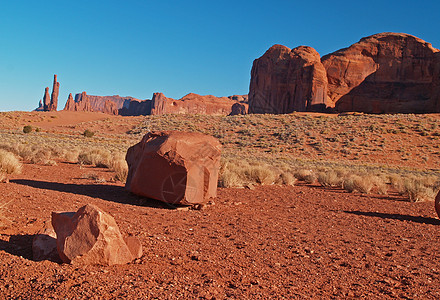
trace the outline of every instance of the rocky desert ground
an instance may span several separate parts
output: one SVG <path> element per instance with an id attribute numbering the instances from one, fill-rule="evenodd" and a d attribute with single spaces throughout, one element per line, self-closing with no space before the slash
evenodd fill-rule
<path id="1" fill-rule="evenodd" d="M 440 150 L 438 144 L 440 121 L 438 114 L 412 115 L 390 115 L 297 113 L 282 115 L 209 116 L 191 115 L 122 117 L 96 113 L 63 111 L 59 112 L 0 112 L 0 145 L 16 153 L 22 164 L 22 173 L 9 175 L 9 183 L 0 182 L 0 299 L 112 299 L 117 298 L 200 299 L 299 298 L 438 299 L 440 295 L 439 240 L 439 221 L 434 209 L 433 198 L 438 190 Z M 124 188 L 123 177 L 113 164 L 86 161 L 87 154 L 94 149 L 101 149 L 101 158 L 114 161 L 147 132 L 169 129 L 200 132 L 216 136 L 223 145 L 221 172 L 217 199 L 200 210 L 171 206 L 129 194 Z M 139 237 L 143 247 L 143 256 L 126 265 L 106 266 L 63 264 L 48 260 L 34 261 L 32 254 L 32 239 L 50 219 L 51 211 L 74 211 L 88 203 L 96 205 L 114 217 L 122 233 Z M 33 126 L 30 133 L 23 133 L 23 126 Z M 85 129 L 95 134 L 90 137 L 84 136 Z"/>

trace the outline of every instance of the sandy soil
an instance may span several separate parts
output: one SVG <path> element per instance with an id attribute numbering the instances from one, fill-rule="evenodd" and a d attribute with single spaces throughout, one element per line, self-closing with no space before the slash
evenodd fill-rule
<path id="1" fill-rule="evenodd" d="M 365 196 L 308 185 L 289 187 L 270 186 L 253 189 L 220 189 L 215 204 L 200 210 L 174 210 L 156 202 L 138 198 L 127 193 L 121 184 L 110 182 L 113 175 L 109 170 L 62 163 L 57 166 L 24 165 L 23 174 L 12 176 L 10 184 L 0 183 L 0 195 L 2 226 L 0 230 L 0 298 L 46 299 L 55 298 L 79 299 L 84 298 L 198 298 L 202 299 L 253 298 L 377 298 L 440 299 L 439 230 L 440 221 L 436 219 L 432 203 L 411 203 L 402 201 L 397 197 Z M 33 262 L 31 247 L 32 238 L 49 218 L 52 211 L 73 211 L 87 203 L 95 204 L 114 216 L 123 233 L 138 236 L 144 248 L 144 255 L 129 265 L 107 267 L 60 264 L 49 261 Z M 108 181 L 98 183 L 90 175 Z"/>
<path id="2" fill-rule="evenodd" d="M 77 299 L 92 298 L 103 299 L 120 298 L 199 299 L 302 298 L 440 299 L 439 234 L 440 222 L 436 217 L 432 202 L 410 203 L 393 194 L 385 196 L 348 193 L 339 189 L 325 189 L 315 185 L 298 185 L 293 187 L 265 186 L 252 189 L 219 189 L 215 204 L 200 210 L 177 210 L 157 202 L 136 197 L 127 193 L 122 184 L 112 181 L 113 173 L 108 170 L 75 164 L 59 163 L 55 166 L 24 164 L 22 174 L 12 176 L 10 183 L 0 183 L 0 299 Z M 106 267 L 60 264 L 50 261 L 33 261 L 31 248 L 32 238 L 50 218 L 51 211 L 74 211 L 88 203 L 93 203 L 114 216 L 124 234 L 138 236 L 145 250 L 142 257 L 127 265 Z M 9 112 L 0 114 L 0 129 L 5 130 L 21 130 L 24 125 L 30 124 L 47 132 L 79 134 L 86 129 L 96 130 L 100 134 L 123 134 L 142 122 L 142 117 L 118 117 L 96 113 L 75 113 L 69 112 L 37 113 Z M 386 161 L 389 152 L 379 152 L 377 159 Z M 391 147 L 400 147 L 402 143 L 391 143 Z"/>

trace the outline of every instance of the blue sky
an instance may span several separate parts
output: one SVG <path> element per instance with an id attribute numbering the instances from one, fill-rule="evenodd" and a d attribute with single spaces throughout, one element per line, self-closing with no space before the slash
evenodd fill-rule
<path id="1" fill-rule="evenodd" d="M 0 1 L 0 111 L 35 109 L 47 86 L 52 86 L 53 74 L 57 74 L 60 85 L 59 109 L 63 109 L 69 93 L 75 94 L 84 91 L 93 95 L 112 95 L 131 96 L 142 99 L 150 99 L 153 92 L 162 92 L 168 97 L 179 98 L 190 92 L 223 96 L 248 93 L 252 62 L 274 44 L 282 44 L 292 48 L 301 45 L 313 46 L 321 55 L 349 46 L 365 36 L 388 31 L 409 33 L 422 38 L 440 49 L 440 1 L 329 1 L 227 1 L 142 1 L 138 0 L 104 1 L 30 1 L 22 0 L 18 1 Z"/>

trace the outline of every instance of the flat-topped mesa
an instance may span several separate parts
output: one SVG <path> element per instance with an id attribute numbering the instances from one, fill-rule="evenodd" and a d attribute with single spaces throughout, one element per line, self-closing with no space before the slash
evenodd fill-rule
<path id="1" fill-rule="evenodd" d="M 101 112 L 114 115 L 125 115 L 130 116 L 141 115 L 145 115 L 149 114 L 151 105 L 151 100 L 141 100 L 131 97 L 122 97 L 118 95 L 110 96 L 100 96 L 88 95 L 85 91 L 80 94 L 75 94 L 75 100 L 70 94 L 66 104 L 64 110 L 69 111 Z"/>
<path id="2" fill-rule="evenodd" d="M 197 94 L 191 93 L 177 100 L 175 99 L 165 97 L 163 93 L 154 93 L 153 95 L 151 109 L 151 115 L 174 114 L 193 114 L 216 115 L 227 115 L 231 114 L 233 105 L 237 103 L 243 104 L 243 110 L 247 110 L 246 96 L 238 96 L 236 95 L 228 97 L 218 97 L 210 95 L 202 96 Z"/>
<path id="3" fill-rule="evenodd" d="M 301 46 L 293 49 L 280 45 L 274 45 L 261 57 L 254 61 L 251 73 L 251 79 L 249 93 L 249 113 L 273 113 L 278 114 L 287 113 L 291 113 L 295 111 L 324 111 L 330 103 L 327 99 L 327 78 L 325 69 L 320 60 L 320 55 L 315 49 L 305 46 Z"/>
<path id="4" fill-rule="evenodd" d="M 434 74 L 439 61 L 435 58 L 438 54 L 439 50 L 432 47 L 432 45 L 412 35 L 400 33 L 381 33 L 363 38 L 358 42 L 348 47 L 322 57 L 322 62 L 327 72 L 328 84 L 328 96 L 337 111 L 359 111 L 369 113 L 416 113 L 439 112 L 439 98 L 438 75 Z"/>

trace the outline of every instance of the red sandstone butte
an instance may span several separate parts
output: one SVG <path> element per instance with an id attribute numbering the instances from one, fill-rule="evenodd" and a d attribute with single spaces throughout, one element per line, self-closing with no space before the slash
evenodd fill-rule
<path id="1" fill-rule="evenodd" d="M 247 99 L 245 96 L 217 97 L 210 95 L 202 96 L 197 94 L 191 93 L 177 100 L 175 99 L 165 97 L 163 93 L 154 93 L 153 95 L 151 111 L 151 115 L 174 114 L 194 114 L 217 115 L 227 115 L 231 114 L 233 105 Z M 234 100 L 234 97 L 240 100 Z"/>
<path id="2" fill-rule="evenodd" d="M 151 100 L 141 100 L 131 97 L 122 97 L 118 95 L 110 96 L 100 96 L 88 95 L 85 91 L 80 94 L 75 94 L 75 99 L 70 95 L 63 110 L 70 111 L 78 111 L 101 112 L 114 115 L 128 115 L 132 116 L 137 115 L 147 115 L 150 113 L 151 105 Z"/>
<path id="3" fill-rule="evenodd" d="M 138 195 L 158 200 L 166 203 L 187 205 L 204 204 L 211 198 L 216 197 L 218 179 L 220 164 L 221 145 L 216 138 L 199 133 L 191 132 L 163 131 L 165 132 L 155 132 L 146 134 L 141 141 L 128 149 L 126 157 L 129 169 L 126 185 L 127 190 Z"/>
<path id="4" fill-rule="evenodd" d="M 329 98 L 338 111 L 359 111 L 369 113 L 415 113 L 438 112 L 439 101 L 438 76 L 434 74 L 439 50 L 434 48 L 431 44 L 409 34 L 397 33 L 381 33 L 364 38 L 347 48 L 342 49 L 323 57 L 322 62 L 327 72 L 328 82 L 328 92 Z"/>
<path id="5" fill-rule="evenodd" d="M 277 114 L 286 113 L 290 113 L 296 111 L 320 111 L 325 109 L 330 104 L 327 100 L 327 78 L 325 69 L 320 60 L 320 55 L 312 47 L 302 46 L 292 49 L 279 45 L 274 45 L 261 57 L 254 61 L 251 73 L 251 79 L 249 93 L 249 113 L 273 113 Z"/>

